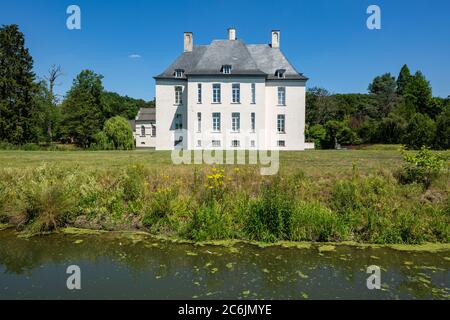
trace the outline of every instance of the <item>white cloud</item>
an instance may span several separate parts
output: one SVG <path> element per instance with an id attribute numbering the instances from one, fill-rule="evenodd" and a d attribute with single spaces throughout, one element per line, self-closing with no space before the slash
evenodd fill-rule
<path id="1" fill-rule="evenodd" d="M 137 54 L 130 54 L 128 57 L 131 59 L 140 59 L 141 57 L 141 55 Z"/>

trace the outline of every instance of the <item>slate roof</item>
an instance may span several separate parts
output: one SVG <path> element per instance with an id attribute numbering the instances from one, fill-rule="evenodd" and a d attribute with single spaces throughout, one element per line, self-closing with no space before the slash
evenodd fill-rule
<path id="1" fill-rule="evenodd" d="M 155 121 L 156 119 L 156 109 L 154 108 L 140 108 L 140 109 L 135 120 L 136 121 Z"/>
<path id="2" fill-rule="evenodd" d="M 286 58 L 279 48 L 273 48 L 269 45 L 264 44 L 248 45 L 243 40 L 215 40 L 209 45 L 194 46 L 192 52 L 185 52 L 180 55 L 172 65 L 161 74 L 155 77 L 155 79 L 174 79 L 175 70 L 180 69 L 184 70 L 183 80 L 190 76 L 203 75 L 210 75 L 233 76 L 239 75 L 256 76 L 263 76 L 269 79 L 283 80 L 275 76 L 276 71 L 282 69 L 286 70 L 284 79 L 303 80 L 308 80 L 305 76 L 297 71 Z M 225 65 L 232 65 L 232 71 L 230 75 L 222 74 L 222 67 Z"/>

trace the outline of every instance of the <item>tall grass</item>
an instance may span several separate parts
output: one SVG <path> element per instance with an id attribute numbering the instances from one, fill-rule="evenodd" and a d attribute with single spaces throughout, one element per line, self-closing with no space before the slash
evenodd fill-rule
<path id="1" fill-rule="evenodd" d="M 19 229 L 32 233 L 40 233 L 66 226 L 73 226 L 108 230 L 121 229 L 142 229 L 154 234 L 196 240 L 241 239 L 271 242 L 280 240 L 303 241 L 353 241 L 377 243 L 397 243 L 450 242 L 450 207 L 448 179 L 436 179 L 426 191 L 420 183 L 401 184 L 388 169 L 371 174 L 355 169 L 320 177 L 310 176 L 297 169 L 272 177 L 263 177 L 258 174 L 258 167 L 211 167 L 207 166 L 183 167 L 163 172 L 137 165 L 115 168 L 99 169 L 62 165 L 43 165 L 37 168 L 17 169 L 0 169 L 0 222 L 9 222 Z"/>

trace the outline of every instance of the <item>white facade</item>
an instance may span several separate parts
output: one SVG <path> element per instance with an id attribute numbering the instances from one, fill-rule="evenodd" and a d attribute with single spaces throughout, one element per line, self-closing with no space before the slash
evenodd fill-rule
<path id="1" fill-rule="evenodd" d="M 200 149 L 218 149 L 305 150 L 305 86 L 306 80 L 285 78 L 277 79 L 259 74 L 251 75 L 242 73 L 238 74 L 221 74 L 220 70 L 222 66 L 218 65 L 218 71 L 214 74 L 190 74 L 183 70 L 188 74 L 181 79 L 156 77 L 156 117 L 157 129 L 156 150 L 171 150 L 175 148 L 182 148 L 191 150 Z M 213 88 L 220 85 L 220 102 L 216 101 L 218 96 L 214 95 Z M 230 40 L 235 36 L 235 31 L 231 28 Z M 181 101 L 179 96 L 178 90 L 182 90 Z M 217 117 L 220 113 L 220 122 Z M 281 95 L 279 100 L 279 91 Z"/>

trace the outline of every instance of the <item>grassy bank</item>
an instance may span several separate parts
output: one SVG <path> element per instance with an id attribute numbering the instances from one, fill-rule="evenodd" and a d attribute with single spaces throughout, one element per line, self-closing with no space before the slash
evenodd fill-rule
<path id="1" fill-rule="evenodd" d="M 172 166 L 169 153 L 161 152 L 32 152 L 0 151 L 0 223 L 8 223 L 28 232 L 37 233 L 67 226 L 105 230 L 145 230 L 151 234 L 198 241 L 233 239 L 273 242 L 278 241 L 306 241 L 335 242 L 350 241 L 385 244 L 414 244 L 426 242 L 450 243 L 450 180 L 447 172 L 436 179 L 426 191 L 421 184 L 399 184 L 394 174 L 402 164 L 400 154 L 395 151 L 322 151 L 281 153 L 280 174 L 270 177 L 260 176 L 258 166 Z"/>

